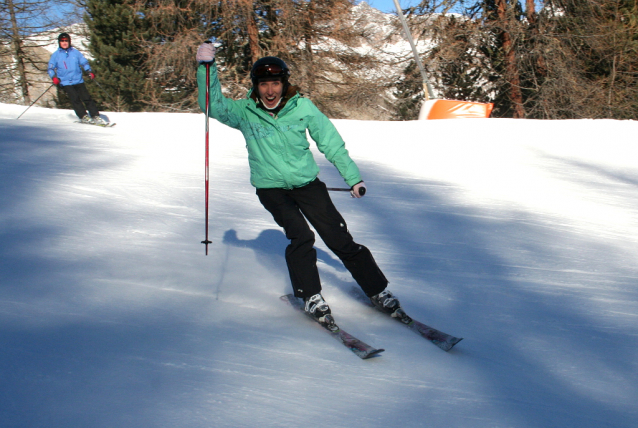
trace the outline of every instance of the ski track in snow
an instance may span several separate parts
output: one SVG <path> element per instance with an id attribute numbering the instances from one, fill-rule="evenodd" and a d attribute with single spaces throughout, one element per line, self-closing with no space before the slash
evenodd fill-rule
<path id="1" fill-rule="evenodd" d="M 211 120 L 210 255 L 204 256 L 204 151 L 203 114 L 104 113 L 119 125 L 109 129 L 76 125 L 71 111 L 33 108 L 18 121 L 14 120 L 26 107 L 0 103 L 0 249 L 0 419 L 3 427 L 255 427 L 296 427 L 316 423 L 332 427 L 634 427 L 638 425 L 638 204 L 638 121 L 589 120 L 553 121 L 486 119 L 397 122 L 335 121 L 369 188 L 366 197 L 356 201 L 340 191 L 332 195 L 356 240 L 370 248 L 409 315 L 464 340 L 447 354 L 352 296 L 353 279 L 322 242 L 316 242 L 325 295 L 341 327 L 370 345 L 387 349 L 381 356 L 362 361 L 278 298 L 291 291 L 283 256 L 286 238 L 253 194 L 242 135 Z M 335 169 L 313 148 L 324 182 L 336 188 L 344 185 Z"/>

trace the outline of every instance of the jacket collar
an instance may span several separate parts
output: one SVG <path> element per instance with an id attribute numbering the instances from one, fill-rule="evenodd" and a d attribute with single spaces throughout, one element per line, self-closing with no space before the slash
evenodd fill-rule
<path id="1" fill-rule="evenodd" d="M 254 90 L 254 88 L 250 90 L 247 96 L 255 102 L 255 106 L 257 109 L 269 114 L 274 113 L 275 116 L 278 116 L 281 111 L 288 110 L 286 107 L 289 103 L 293 108 L 296 104 L 296 100 L 300 95 L 300 87 L 293 85 L 288 85 L 286 92 L 282 98 L 281 102 L 279 104 L 278 108 L 271 110 L 265 109 L 261 100 L 258 95 L 258 91 Z"/>

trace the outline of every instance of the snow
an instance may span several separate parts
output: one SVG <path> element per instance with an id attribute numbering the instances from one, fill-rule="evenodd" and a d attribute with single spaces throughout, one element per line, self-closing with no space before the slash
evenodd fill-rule
<path id="1" fill-rule="evenodd" d="M 210 255 L 204 255 L 204 118 L 202 114 L 149 113 L 103 113 L 118 126 L 108 129 L 76 124 L 72 111 L 33 107 L 19 120 L 14 120 L 26 107 L 0 103 L 0 341 L 0 419 L 3 427 L 294 427 L 316 425 L 331 427 L 638 427 L 638 160 L 637 121 L 589 120 L 553 121 L 482 119 L 399 122 L 335 121 L 366 181 L 369 193 L 358 201 L 339 191 L 332 196 L 357 241 L 369 246 L 407 312 L 420 321 L 465 339 L 447 354 L 394 321 L 364 305 L 351 295 L 355 282 L 322 243 L 317 244 L 325 296 L 342 328 L 371 345 L 387 349 L 381 356 L 362 361 L 317 326 L 278 300 L 291 289 L 283 256 L 286 238 L 253 194 L 242 135 L 211 120 Z M 345 185 L 331 165 L 315 151 L 325 183 L 335 187 Z"/>

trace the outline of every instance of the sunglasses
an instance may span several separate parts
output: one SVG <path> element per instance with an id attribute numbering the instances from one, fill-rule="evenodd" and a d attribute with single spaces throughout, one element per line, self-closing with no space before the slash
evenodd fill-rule
<path id="1" fill-rule="evenodd" d="M 271 65 L 267 64 L 263 65 L 257 67 L 254 71 L 254 77 L 260 78 L 261 77 L 275 76 L 276 77 L 282 76 L 284 74 L 284 70 L 278 65 Z"/>
<path id="2" fill-rule="evenodd" d="M 60 43 L 65 42 L 70 42 L 70 39 L 60 39 L 59 43 L 60 41 Z"/>

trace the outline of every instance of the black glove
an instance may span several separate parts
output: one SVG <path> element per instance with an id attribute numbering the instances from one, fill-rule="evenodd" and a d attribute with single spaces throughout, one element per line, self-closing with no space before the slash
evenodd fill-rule
<path id="1" fill-rule="evenodd" d="M 351 193 L 352 197 L 356 198 L 360 198 L 364 196 L 366 192 L 366 187 L 365 183 L 362 181 L 353 186 L 350 193 Z"/>

